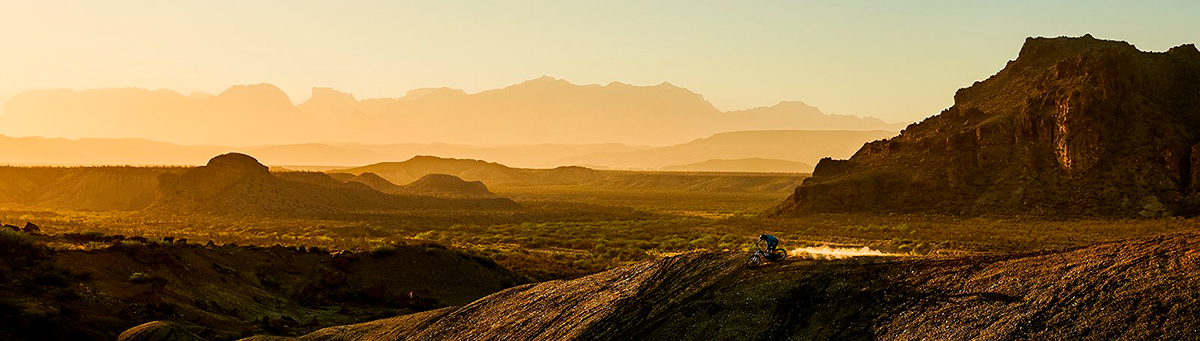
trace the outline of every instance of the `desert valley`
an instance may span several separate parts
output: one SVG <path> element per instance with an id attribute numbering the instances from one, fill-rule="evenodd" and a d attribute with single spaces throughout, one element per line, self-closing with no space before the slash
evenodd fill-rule
<path id="1" fill-rule="evenodd" d="M 221 83 L 222 91 L 200 91 L 178 79 L 179 88 L 70 86 L 0 87 L 0 340 L 244 341 L 371 340 L 700 340 L 721 339 L 858 340 L 1191 339 L 1200 329 L 1200 112 L 1200 49 L 1184 40 L 1159 51 L 1087 35 L 1025 38 L 1017 50 L 1000 52 L 978 45 L 948 54 L 945 74 L 962 73 L 961 65 L 990 65 L 986 75 L 936 95 L 948 101 L 943 109 L 904 116 L 838 114 L 887 107 L 876 85 L 828 82 L 813 103 L 772 98 L 771 105 L 726 105 L 735 94 L 757 101 L 777 94 L 753 90 L 788 85 L 754 64 L 774 65 L 766 52 L 703 55 L 636 70 L 682 70 L 721 55 L 772 86 L 717 86 L 701 78 L 680 77 L 719 96 L 662 80 L 645 83 L 571 81 L 546 75 L 517 81 L 473 73 L 464 87 L 417 87 L 390 98 L 371 90 L 386 69 L 345 85 L 366 94 L 319 85 L 297 98 L 297 81 Z M 339 45 L 347 51 L 308 50 L 296 60 L 386 62 L 416 78 L 458 74 L 438 61 L 479 48 L 515 69 L 604 70 L 607 64 L 565 67 L 536 57 L 548 50 L 490 46 L 447 27 L 404 39 L 429 51 Z M 885 79 L 874 63 L 883 56 L 830 52 L 796 64 L 850 66 Z M 330 22 L 345 31 L 304 31 L 320 42 L 352 32 L 399 38 L 394 32 L 352 29 L 409 9 L 359 14 L 364 22 Z M 895 111 L 907 110 L 945 78 L 893 85 Z M 589 35 L 626 39 L 611 49 L 677 56 L 635 41 L 659 38 L 585 30 Z M 226 62 L 227 70 L 180 71 L 180 79 L 226 80 L 244 65 Z M 273 32 L 236 14 L 204 15 L 165 5 L 179 19 L 221 18 Z M 479 34 L 548 39 L 556 32 L 525 32 L 498 23 Z M 303 75 L 360 74 L 366 66 L 330 63 L 329 70 L 310 68 Z M 566 30 L 574 25 L 492 9 L 501 17 L 523 18 Z M 212 43 L 232 50 L 265 52 L 241 41 Z M 427 8 L 415 21 L 463 12 Z M 271 17 L 262 21 L 296 28 L 295 18 Z M 554 56 L 581 47 L 560 41 Z M 707 42 L 726 38 L 700 27 Z M 272 71 L 271 64 L 248 58 L 255 68 Z M 405 69 L 407 57 L 430 65 Z M 96 69 L 72 79 L 102 78 Z M 177 35 L 200 34 L 164 24 Z M 1004 64 L 977 63 L 983 54 Z M 912 57 L 895 47 L 893 59 Z M 115 36 L 152 37 L 152 31 Z M 170 44 L 145 50 L 171 52 Z M 854 97 L 833 96 L 850 88 Z"/>

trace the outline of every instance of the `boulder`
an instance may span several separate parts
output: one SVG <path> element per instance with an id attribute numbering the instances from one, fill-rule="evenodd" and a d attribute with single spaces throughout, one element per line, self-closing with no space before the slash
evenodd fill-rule
<path id="1" fill-rule="evenodd" d="M 33 234 L 41 234 L 41 231 L 39 226 L 28 221 L 22 230 L 22 231 L 26 233 Z"/>

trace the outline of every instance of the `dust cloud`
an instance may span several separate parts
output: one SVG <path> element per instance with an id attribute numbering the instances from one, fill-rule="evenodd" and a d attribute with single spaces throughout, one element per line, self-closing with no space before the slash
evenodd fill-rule
<path id="1" fill-rule="evenodd" d="M 886 253 L 878 250 L 874 250 L 865 246 L 861 248 L 835 248 L 827 246 L 814 247 L 798 248 L 790 251 L 789 256 L 794 257 L 800 257 L 818 259 L 841 259 L 853 257 L 868 256 L 899 256 L 899 254 Z"/>

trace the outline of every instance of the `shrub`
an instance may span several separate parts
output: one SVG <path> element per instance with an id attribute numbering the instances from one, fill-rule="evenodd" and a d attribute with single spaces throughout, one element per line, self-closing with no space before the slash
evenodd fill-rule
<path id="1" fill-rule="evenodd" d="M 36 277 L 34 277 L 33 282 L 40 285 L 59 287 L 64 287 L 69 286 L 71 281 L 69 276 L 61 270 L 47 266 L 39 269 Z"/>
<path id="2" fill-rule="evenodd" d="M 369 251 L 369 254 L 373 257 L 382 257 L 391 255 L 396 253 L 397 249 L 395 246 L 389 245 L 380 245 L 376 246 Z"/>
<path id="3" fill-rule="evenodd" d="M 0 229 L 0 252 L 11 254 L 19 250 L 27 250 L 33 248 L 33 238 L 25 233 L 15 231 L 5 228 Z"/>
<path id="4" fill-rule="evenodd" d="M 130 275 L 129 279 L 132 283 L 141 284 L 151 283 L 160 284 L 165 284 L 166 280 L 165 278 L 145 273 L 140 272 L 136 272 Z"/>

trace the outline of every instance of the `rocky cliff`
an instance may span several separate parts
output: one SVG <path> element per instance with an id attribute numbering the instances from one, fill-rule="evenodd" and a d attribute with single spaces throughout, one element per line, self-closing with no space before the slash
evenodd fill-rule
<path id="1" fill-rule="evenodd" d="M 1127 43 L 1095 39 L 1089 35 L 1078 38 L 1028 38 L 1018 57 L 996 75 L 955 93 L 955 104 L 939 114 L 909 126 L 899 136 L 866 144 L 847 160 L 823 159 L 816 167 L 813 175 L 773 212 L 782 215 L 809 212 L 852 211 L 923 212 L 958 214 L 1009 214 L 1131 216 L 1194 215 L 1200 202 L 1200 52 L 1194 45 L 1183 45 L 1162 53 L 1144 52 Z"/>

